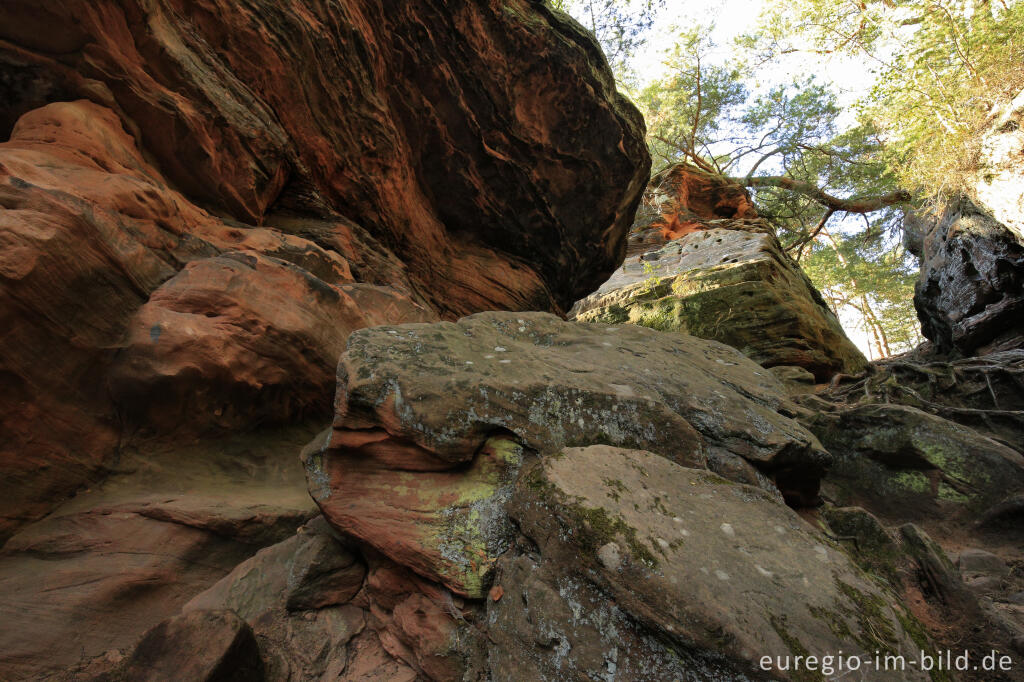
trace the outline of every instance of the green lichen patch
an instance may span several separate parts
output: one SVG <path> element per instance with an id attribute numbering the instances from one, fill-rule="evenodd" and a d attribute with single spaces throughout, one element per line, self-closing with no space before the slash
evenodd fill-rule
<path id="1" fill-rule="evenodd" d="M 603 481 L 609 489 L 608 496 L 616 502 L 620 501 L 622 495 L 628 492 L 621 480 L 608 478 L 604 478 Z"/>
<path id="2" fill-rule="evenodd" d="M 652 570 L 658 567 L 658 560 L 651 550 L 639 540 L 636 529 L 626 523 L 620 515 L 611 516 L 603 507 L 587 507 L 577 503 L 564 505 L 564 510 L 570 518 L 573 526 L 578 530 L 582 549 L 595 553 L 601 547 L 610 542 L 622 540 L 628 548 L 634 560 L 638 561 Z"/>
<path id="3" fill-rule="evenodd" d="M 853 639 L 868 652 L 878 651 L 893 654 L 898 652 L 899 646 L 894 625 L 887 615 L 887 603 L 877 594 L 866 594 L 837 577 L 835 583 L 838 589 L 856 608 L 850 609 L 844 605 L 838 608 L 855 619 L 858 628 L 853 634 Z"/>
<path id="4" fill-rule="evenodd" d="M 770 623 L 773 629 L 787 647 L 793 657 L 799 656 L 805 658 L 811 654 L 799 639 L 787 629 L 785 616 L 772 614 L 770 618 Z M 825 679 L 820 673 L 801 668 L 792 672 L 791 679 L 795 682 L 820 682 Z"/>

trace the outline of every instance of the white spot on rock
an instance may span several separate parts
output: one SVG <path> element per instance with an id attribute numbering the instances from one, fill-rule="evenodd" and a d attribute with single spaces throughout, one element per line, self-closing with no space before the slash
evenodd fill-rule
<path id="1" fill-rule="evenodd" d="M 735 537 L 735 532 L 731 524 L 727 523 L 722 523 L 720 527 L 722 532 L 729 537 Z"/>
<path id="2" fill-rule="evenodd" d="M 719 580 L 724 581 L 728 581 L 731 577 L 724 571 L 720 570 L 716 570 L 715 575 Z"/>
<path id="3" fill-rule="evenodd" d="M 774 573 L 766 569 L 759 565 L 755 564 L 755 568 L 762 576 L 767 577 L 773 577 Z"/>

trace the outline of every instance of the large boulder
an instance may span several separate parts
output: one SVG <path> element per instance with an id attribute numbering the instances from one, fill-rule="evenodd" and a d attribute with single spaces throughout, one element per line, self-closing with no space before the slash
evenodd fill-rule
<path id="1" fill-rule="evenodd" d="M 660 248 L 626 260 L 622 268 L 593 294 L 579 301 L 573 309 L 573 319 L 609 324 L 629 323 L 666 331 L 679 331 L 731 345 L 764 367 L 795 366 L 808 370 L 820 381 L 827 381 L 833 374 L 860 371 L 867 361 L 845 334 L 837 319 L 800 268 L 783 251 L 777 239 L 771 233 L 749 230 L 749 226 L 722 220 L 706 224 L 706 229 L 695 231 Z"/>
<path id="2" fill-rule="evenodd" d="M 968 427 L 909 406 L 884 404 L 864 405 L 818 414 L 809 426 L 835 458 L 825 485 L 829 495 L 839 504 L 865 506 L 892 522 L 920 521 L 931 519 L 969 523 L 977 520 L 984 511 L 1002 502 L 1012 494 L 1024 489 L 1024 457 L 1019 452 Z"/>
<path id="3" fill-rule="evenodd" d="M 105 681 L 125 679 L 141 682 L 169 682 L 185 679 L 201 682 L 262 682 L 266 679 L 258 645 L 248 625 L 231 611 L 216 611 L 194 612 L 169 619 L 149 630 L 124 665 L 113 675 L 99 677 Z"/>
<path id="4" fill-rule="evenodd" d="M 1024 346 L 1024 244 L 1021 237 L 973 200 L 962 196 L 932 210 L 919 213 L 907 220 L 907 243 L 922 262 L 914 298 L 923 333 L 934 345 L 936 351 L 943 354 L 980 355 Z"/>
<path id="5" fill-rule="evenodd" d="M 680 334 L 664 334 L 640 327 L 571 323 L 543 313 L 480 313 L 455 323 L 385 326 L 353 333 L 340 363 L 335 425 L 304 452 L 310 489 L 328 520 L 342 531 L 360 538 L 395 560 L 466 595 L 480 596 L 494 559 L 507 548 L 509 529 L 502 511 L 523 458 L 523 449 L 552 455 L 564 447 L 603 443 L 648 449 L 687 467 L 710 467 L 740 481 L 773 488 L 765 478 L 770 475 L 788 496 L 812 498 L 828 460 L 815 438 L 796 423 L 784 390 L 771 374 L 728 346 Z"/>
<path id="6" fill-rule="evenodd" d="M 261 550 L 207 590 L 194 597 L 182 609 L 184 615 L 223 611 L 232 612 L 251 628 L 257 642 L 268 680 L 289 680 L 336 679 L 345 667 L 350 643 L 365 627 L 366 616 L 362 610 L 349 603 L 363 585 L 367 569 L 356 555 L 340 544 L 318 518 L 284 541 Z"/>
<path id="7" fill-rule="evenodd" d="M 372 247 L 397 254 L 416 286 L 439 310 L 452 315 L 494 308 L 562 310 L 597 285 L 617 264 L 649 170 L 642 117 L 621 95 L 593 37 L 564 15 L 529 0 L 448 3 L 351 0 L 344 3 L 258 2 L 120 1 L 13 0 L 0 8 L 2 81 L 17 84 L 30 72 L 38 87 L 12 87 L 8 108 L 21 114 L 55 98 L 84 98 L 114 110 L 170 183 L 194 201 L 247 224 L 274 223 L 275 214 L 290 212 L 336 222 L 339 215 L 365 229 Z"/>
<path id="8" fill-rule="evenodd" d="M 769 225 L 757 216 L 744 189 L 728 181 L 687 166 L 675 166 L 653 179 L 629 239 L 629 254 L 619 270 L 591 294 L 577 302 L 570 313 L 573 319 L 613 324 L 629 323 L 666 331 L 679 331 L 729 344 L 765 367 L 794 366 L 809 370 L 818 381 L 826 381 L 835 374 L 860 371 L 867 361 L 845 334 L 839 322 L 803 271 L 784 251 Z"/>
<path id="9" fill-rule="evenodd" d="M 794 512 L 763 491 L 724 479 L 710 472 L 683 467 L 652 453 L 599 445 L 565 449 L 556 456 L 533 462 L 523 473 L 510 509 L 519 529 L 537 550 L 501 557 L 495 580 L 505 594 L 487 607 L 493 631 L 493 679 L 674 679 L 695 680 L 810 679 L 837 674 L 836 653 L 867 659 L 879 652 L 918 657 L 912 617 L 833 545 L 809 527 Z M 893 673 L 863 666 L 859 679 L 888 680 Z M 794 656 L 817 657 L 814 671 L 793 664 Z M 926 680 L 929 674 L 908 667 L 901 679 Z M 831 654 L 831 673 L 820 667 Z"/>

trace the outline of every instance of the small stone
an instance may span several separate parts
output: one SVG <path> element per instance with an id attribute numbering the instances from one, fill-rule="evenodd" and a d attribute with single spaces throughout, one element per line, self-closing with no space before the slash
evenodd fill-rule
<path id="1" fill-rule="evenodd" d="M 597 553 L 599 560 L 606 569 L 611 570 L 617 570 L 621 564 L 620 547 L 614 542 L 610 542 L 600 547 Z"/>
<path id="2" fill-rule="evenodd" d="M 958 566 L 962 575 L 978 575 L 1003 576 L 1009 573 L 1009 568 L 1001 558 L 984 550 L 973 548 L 969 548 L 962 551 L 958 560 Z"/>

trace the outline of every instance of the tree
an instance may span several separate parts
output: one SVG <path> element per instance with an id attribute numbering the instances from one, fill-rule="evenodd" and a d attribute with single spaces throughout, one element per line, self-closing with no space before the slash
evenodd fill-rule
<path id="1" fill-rule="evenodd" d="M 665 0 L 549 0 L 553 8 L 568 13 L 593 33 L 600 43 L 617 79 L 621 82 L 629 79 L 628 59 L 646 42 L 646 35 L 653 23 L 657 13 L 665 4 Z"/>
<path id="2" fill-rule="evenodd" d="M 910 203 L 911 195 L 898 187 L 884 165 L 882 141 L 869 123 L 839 131 L 835 123 L 840 113 L 832 91 L 810 78 L 752 93 L 746 85 L 753 75 L 749 66 L 736 56 L 717 64 L 709 58 L 715 46 L 707 37 L 712 27 L 700 26 L 682 33 L 666 59 L 667 76 L 643 89 L 638 99 L 647 119 L 651 152 L 658 167 L 685 161 L 752 189 L 763 213 L 774 222 L 782 237 L 787 237 L 797 257 L 831 220 L 851 214 L 879 214 L 891 229 L 900 212 L 886 209 Z"/>
<path id="3" fill-rule="evenodd" d="M 831 90 L 811 77 L 769 87 L 758 87 L 757 69 L 739 54 L 716 59 L 716 47 L 708 38 L 712 28 L 700 26 L 681 34 L 674 48 L 666 55 L 667 75 L 644 89 L 637 98 L 648 122 L 650 150 L 658 168 L 685 161 L 750 189 L 760 215 L 772 224 L 785 247 L 799 261 L 803 256 L 806 271 L 838 315 L 851 314 L 860 320 L 873 344 L 872 356 L 883 357 L 909 348 L 920 339 L 912 298 L 915 264 L 899 245 L 903 208 L 913 196 L 898 186 L 896 177 L 887 170 L 884 141 L 870 120 L 840 128 L 837 121 L 842 113 Z"/>
<path id="4" fill-rule="evenodd" d="M 775 0 L 766 13 L 760 37 L 748 39 L 748 46 L 757 46 L 764 60 L 799 51 L 855 57 L 867 63 L 876 76 L 874 88 L 860 104 L 863 113 L 886 138 L 886 164 L 902 186 L 930 196 L 954 194 L 968 188 L 979 171 L 978 156 L 982 135 L 993 109 L 1024 90 L 1024 3 L 1007 0 L 907 0 L 897 3 L 886 0 Z"/>

